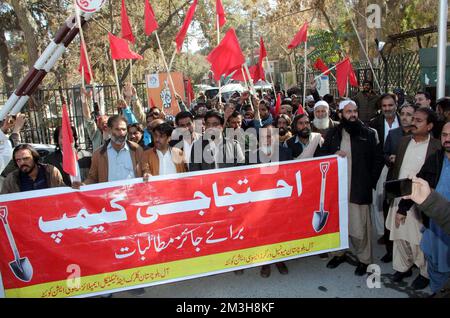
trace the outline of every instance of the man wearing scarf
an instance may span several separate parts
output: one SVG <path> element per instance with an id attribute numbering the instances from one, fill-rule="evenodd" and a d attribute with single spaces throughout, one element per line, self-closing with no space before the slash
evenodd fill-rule
<path id="1" fill-rule="evenodd" d="M 377 141 L 375 132 L 363 124 L 358 118 L 358 108 L 355 102 L 351 100 L 344 100 L 339 105 L 339 109 L 342 113 L 342 118 L 339 125 L 330 129 L 327 133 L 324 144 L 320 150 L 320 155 L 329 155 L 336 154 L 348 160 L 348 188 L 349 210 L 349 233 L 352 250 L 356 257 L 356 266 L 355 275 L 362 276 L 367 272 L 368 265 L 372 263 L 371 229 L 370 206 L 372 202 L 372 189 L 374 189 L 382 168 L 383 160 L 382 152 L 377 151 Z M 339 254 L 329 261 L 327 268 L 334 268 L 346 261 L 351 260 L 347 252 Z"/>

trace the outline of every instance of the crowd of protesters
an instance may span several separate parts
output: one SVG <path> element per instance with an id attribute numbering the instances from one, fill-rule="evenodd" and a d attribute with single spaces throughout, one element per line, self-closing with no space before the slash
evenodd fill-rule
<path id="1" fill-rule="evenodd" d="M 62 168 L 61 137 L 60 128 L 55 130 L 54 139 L 58 149 L 43 161 L 39 160 L 39 154 L 29 145 L 20 143 L 19 132 L 25 120 L 22 115 L 4 120 L 0 136 L 3 169 L 11 155 L 16 169 L 7 175 L 1 190 L 2 194 L 66 185 L 78 189 L 80 185 L 121 180 L 140 177 L 147 181 L 153 176 L 308 158 L 336 154 L 348 160 L 349 230 L 351 250 L 319 255 L 324 259 L 330 258 L 326 266 L 332 269 L 345 262 L 355 265 L 355 275 L 366 276 L 368 266 L 374 262 L 372 232 L 378 233 L 378 243 L 386 246 L 386 254 L 381 260 L 387 263 L 392 262 L 394 283 L 412 275 L 416 266 L 418 273 L 411 286 L 418 291 L 429 286 L 434 295 L 448 295 L 450 272 L 450 238 L 448 228 L 448 213 L 450 194 L 450 98 L 433 101 L 427 92 L 418 92 L 413 96 L 406 96 L 401 89 L 381 95 L 375 92 L 370 81 L 365 81 L 360 91 L 354 96 L 337 100 L 331 95 L 320 96 L 313 81 L 303 103 L 297 90 L 281 91 L 281 104 L 277 108 L 275 94 L 271 91 L 234 93 L 228 100 L 208 99 L 202 93 L 188 106 L 178 97 L 180 112 L 174 116 L 166 116 L 162 107 L 153 107 L 145 111 L 138 99 L 134 87 L 127 83 L 123 91 L 123 97 L 117 104 L 120 115 L 96 114 L 91 109 L 89 92 L 83 91 L 83 114 L 92 148 L 92 157 L 80 154 L 81 181 L 72 181 Z M 414 191 L 408 198 L 390 198 L 385 195 L 383 185 L 385 181 L 414 177 Z M 260 272 L 263 278 L 271 275 L 270 265 L 263 265 Z M 275 265 L 281 274 L 288 274 L 286 263 L 280 262 Z M 76 141 L 77 132 L 72 130 Z"/>

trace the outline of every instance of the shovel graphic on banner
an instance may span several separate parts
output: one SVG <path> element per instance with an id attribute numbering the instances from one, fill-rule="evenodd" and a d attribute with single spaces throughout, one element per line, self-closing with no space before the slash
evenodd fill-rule
<path id="1" fill-rule="evenodd" d="M 324 211 L 325 194 L 326 184 L 326 175 L 329 169 L 329 162 L 322 162 L 324 163 L 320 163 L 320 168 L 322 175 L 321 189 L 320 202 L 320 206 L 319 211 L 314 211 L 312 223 L 313 227 L 316 232 L 320 232 L 324 227 L 326 224 L 329 215 L 329 211 Z"/>
<path id="2" fill-rule="evenodd" d="M 18 250 L 12 233 L 7 220 L 7 216 L 8 212 L 6 207 L 0 207 L 0 219 L 1 219 L 7 235 L 9 243 L 14 255 L 15 259 L 9 263 L 11 269 L 14 274 L 18 279 L 22 281 L 27 282 L 31 281 L 33 274 L 33 269 L 31 263 L 27 257 L 21 258 Z"/>

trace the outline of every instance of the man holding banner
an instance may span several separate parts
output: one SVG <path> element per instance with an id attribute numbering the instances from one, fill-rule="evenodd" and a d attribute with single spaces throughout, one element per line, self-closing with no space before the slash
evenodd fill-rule
<path id="1" fill-rule="evenodd" d="M 374 131 L 366 127 L 358 118 L 358 108 L 355 102 L 351 100 L 345 100 L 340 103 L 339 108 L 342 113 L 342 119 L 340 124 L 336 127 L 331 128 L 326 135 L 325 141 L 319 153 L 325 155 L 336 154 L 347 159 L 348 163 L 349 225 L 349 232 L 351 244 L 354 252 L 357 258 L 357 267 L 355 271 L 355 275 L 362 276 L 366 273 L 368 265 L 372 263 L 371 225 L 370 210 L 370 205 L 372 202 L 372 189 L 374 189 L 381 171 L 383 159 L 381 154 L 376 151 L 377 147 L 377 143 Z M 331 259 L 327 265 L 328 268 L 335 268 L 348 259 L 346 254 L 340 254 Z"/>
<path id="2" fill-rule="evenodd" d="M 127 123 L 125 118 L 116 114 L 108 119 L 108 127 L 111 132 L 111 139 L 106 142 L 101 148 L 94 152 L 92 159 L 92 163 L 88 177 L 85 181 L 85 184 L 89 184 L 114 181 L 143 177 L 143 172 L 141 165 L 143 150 L 138 144 L 127 140 Z"/>
<path id="3" fill-rule="evenodd" d="M 14 149 L 13 154 L 13 159 L 17 169 L 9 174 L 5 180 L 2 187 L 1 194 L 5 194 L 57 187 L 65 185 L 62 177 L 58 169 L 53 166 L 39 163 L 39 154 L 30 144 L 21 144 Z"/>

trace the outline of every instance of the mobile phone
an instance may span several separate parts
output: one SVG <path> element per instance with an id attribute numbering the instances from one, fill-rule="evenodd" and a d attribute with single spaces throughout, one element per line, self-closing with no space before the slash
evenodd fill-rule
<path id="1" fill-rule="evenodd" d="M 400 179 L 396 180 L 388 181 L 384 183 L 385 193 L 388 199 L 390 199 L 398 197 L 401 197 L 412 194 L 412 181 L 413 180 L 405 178 L 407 179 Z"/>

